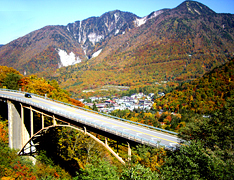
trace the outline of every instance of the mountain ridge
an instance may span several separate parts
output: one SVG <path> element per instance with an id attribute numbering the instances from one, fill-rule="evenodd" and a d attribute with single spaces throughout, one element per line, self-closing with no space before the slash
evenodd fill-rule
<path id="1" fill-rule="evenodd" d="M 234 15 L 230 14 L 218 14 L 206 6 L 195 1 L 186 1 L 172 9 L 164 9 L 152 12 L 147 16 L 141 18 L 132 13 L 116 10 L 105 13 L 99 17 L 93 17 L 67 24 L 66 26 L 47 26 L 32 32 L 23 37 L 11 42 L 0 49 L 0 64 L 12 66 L 22 73 L 27 74 L 37 73 L 48 78 L 57 78 L 64 88 L 74 87 L 69 90 L 89 88 L 87 84 L 92 87 L 110 83 L 117 85 L 129 85 L 135 87 L 141 84 L 150 84 L 160 80 L 177 80 L 181 81 L 198 77 L 216 66 L 226 62 L 229 56 L 233 56 L 234 26 Z M 89 78 L 84 74 L 90 74 L 97 72 L 103 75 L 98 79 L 94 78 L 86 83 L 84 81 Z M 127 82 L 123 79 L 136 79 L 142 82 Z M 142 74 L 146 74 L 150 77 L 144 77 L 144 81 Z"/>

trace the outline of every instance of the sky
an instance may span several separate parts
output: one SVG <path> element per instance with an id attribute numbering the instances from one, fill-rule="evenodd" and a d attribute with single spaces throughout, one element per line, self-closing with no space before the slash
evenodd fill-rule
<path id="1" fill-rule="evenodd" d="M 0 0 L 0 44 L 6 44 L 12 41 L 33 31 L 41 28 L 48 25 L 67 25 L 68 23 L 72 23 L 79 20 L 83 20 L 93 16 L 100 16 L 106 12 L 110 11 L 115 10 L 127 11 L 135 14 L 140 17 L 148 16 L 151 12 L 166 8 L 174 8 L 183 2 L 185 0 L 117 0 L 113 1 L 109 0 Z M 229 13 L 234 14 L 234 0 L 196 0 L 199 2 L 207 6 L 217 13 Z"/>

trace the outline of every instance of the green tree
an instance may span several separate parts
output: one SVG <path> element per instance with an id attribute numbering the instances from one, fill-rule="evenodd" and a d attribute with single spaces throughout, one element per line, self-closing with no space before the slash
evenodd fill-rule
<path id="1" fill-rule="evenodd" d="M 101 160 L 100 158 L 93 158 L 90 164 L 87 164 L 84 169 L 81 169 L 81 173 L 75 178 L 73 179 L 82 180 L 90 179 L 101 180 L 115 180 L 119 179 L 119 176 L 117 171 L 117 167 L 109 162 L 109 161 L 105 159 Z"/>
<path id="2" fill-rule="evenodd" d="M 97 111 L 98 111 L 98 109 L 95 103 L 94 102 L 92 109 L 92 110 Z"/>
<path id="3" fill-rule="evenodd" d="M 134 180 L 143 180 L 141 179 L 148 180 L 152 180 L 159 179 L 159 174 L 156 172 L 152 172 L 150 168 L 148 166 L 147 168 L 140 164 L 135 164 L 137 165 L 133 165 L 129 167 L 125 167 L 123 170 L 122 174 L 121 172 L 121 178 L 119 179 Z"/>
<path id="4" fill-rule="evenodd" d="M 188 145 L 182 146 L 179 151 L 175 152 L 168 152 L 168 157 L 161 169 L 161 179 L 189 179 L 187 180 L 194 179 L 232 179 L 234 178 L 233 174 L 234 168 L 233 158 L 232 153 L 228 155 L 229 157 L 228 159 L 224 159 L 222 155 L 227 153 L 216 146 L 213 151 L 209 148 L 205 147 L 204 142 L 192 140 Z"/>
<path id="5" fill-rule="evenodd" d="M 163 164 L 164 164 L 164 160 L 166 156 L 166 150 L 165 152 L 164 148 L 154 148 L 149 146 L 143 145 L 137 145 L 137 147 L 135 148 L 133 148 L 132 152 L 131 163 L 135 165 L 138 164 L 140 164 L 145 167 L 149 167 L 152 171 L 158 171 L 159 167 Z"/>
<path id="6" fill-rule="evenodd" d="M 6 88 L 15 90 L 19 90 L 19 81 L 22 77 L 21 75 L 13 73 L 8 73 L 2 84 L 4 86 L 6 86 Z"/>
<path id="7" fill-rule="evenodd" d="M 197 116 L 192 117 L 192 118 L 186 127 L 181 129 L 179 136 L 184 139 L 189 143 L 186 145 L 182 145 L 178 151 L 174 152 L 168 152 L 168 157 L 165 164 L 162 167 L 162 179 L 233 179 L 234 177 L 233 173 L 234 171 L 233 145 L 234 141 L 234 124 L 233 120 L 234 116 L 234 101 L 230 99 L 223 109 L 216 112 L 209 118 L 204 118 Z"/>
<path id="8" fill-rule="evenodd" d="M 229 149 L 229 150 L 233 149 L 234 141 L 234 120 L 233 122 L 234 116 L 234 100 L 229 100 L 223 109 L 219 110 L 213 114 L 212 114 L 210 118 L 205 118 L 197 116 L 195 116 L 191 118 L 189 123 L 187 124 L 185 128 L 183 128 L 179 134 L 180 137 L 186 140 L 190 140 L 192 139 L 197 140 L 201 140 L 205 142 L 206 146 L 210 147 L 210 148 L 214 146 L 214 145 L 218 146 L 222 149 Z"/>

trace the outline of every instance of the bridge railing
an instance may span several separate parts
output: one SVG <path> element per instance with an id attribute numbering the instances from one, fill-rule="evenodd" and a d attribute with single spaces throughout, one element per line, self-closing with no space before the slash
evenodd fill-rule
<path id="1" fill-rule="evenodd" d="M 154 142 L 156 141 L 146 139 L 139 136 L 135 135 L 122 131 L 108 127 L 109 126 L 101 125 L 99 124 L 86 119 L 80 118 L 78 119 L 85 124 L 90 125 L 93 127 L 98 128 L 107 132 L 114 133 L 112 134 L 120 135 L 129 139 L 140 142 L 144 144 L 148 144 L 152 146 L 163 146 L 167 148 L 173 149 L 174 147 L 169 146 L 161 143 L 159 142 Z M 170 131 L 155 127 L 136 122 L 117 117 L 95 111 L 88 109 L 82 107 L 76 106 L 66 103 L 56 100 L 42 96 L 36 94 L 30 93 L 31 95 L 39 97 L 45 99 L 49 100 L 62 104 L 76 108 L 95 113 L 111 118 L 134 124 L 152 129 L 176 135 L 178 133 Z M 56 114 L 64 116 L 64 115 L 68 118 L 74 120 L 75 120 L 78 118 L 73 115 L 68 113 L 63 114 L 65 113 L 62 111 L 51 109 L 49 109 L 43 106 L 40 106 L 43 110 L 50 111 Z M 27 101 L 27 99 L 23 98 L 21 98 L 21 102 L 30 103 L 33 105 L 38 106 L 38 104 Z M 6 89 L 1 89 L 0 87 L 0 90 L 7 91 L 15 92 L 20 93 L 27 93 L 21 91 Z M 14 99 L 17 100 L 17 98 Z"/>

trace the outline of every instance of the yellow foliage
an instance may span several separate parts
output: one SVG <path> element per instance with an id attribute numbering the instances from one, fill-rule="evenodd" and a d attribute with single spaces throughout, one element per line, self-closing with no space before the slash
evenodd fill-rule
<path id="1" fill-rule="evenodd" d="M 136 117 L 131 117 L 130 120 L 136 122 L 138 122 L 138 118 Z"/>
<path id="2" fill-rule="evenodd" d="M 157 104 L 155 103 L 153 103 L 153 107 L 152 105 L 153 109 L 157 109 Z"/>
<path id="3" fill-rule="evenodd" d="M 186 126 L 186 123 L 184 122 L 180 122 L 176 128 L 174 129 L 177 131 L 181 128 Z"/>
<path id="4" fill-rule="evenodd" d="M 175 116 L 181 119 L 181 114 L 175 114 Z"/>
<path id="5" fill-rule="evenodd" d="M 154 117 L 154 115 L 153 114 L 149 112 L 150 113 L 144 113 L 144 116 L 147 118 Z"/>
<path id="6" fill-rule="evenodd" d="M 191 94 L 190 99 L 190 101 L 193 101 L 193 96 Z"/>

